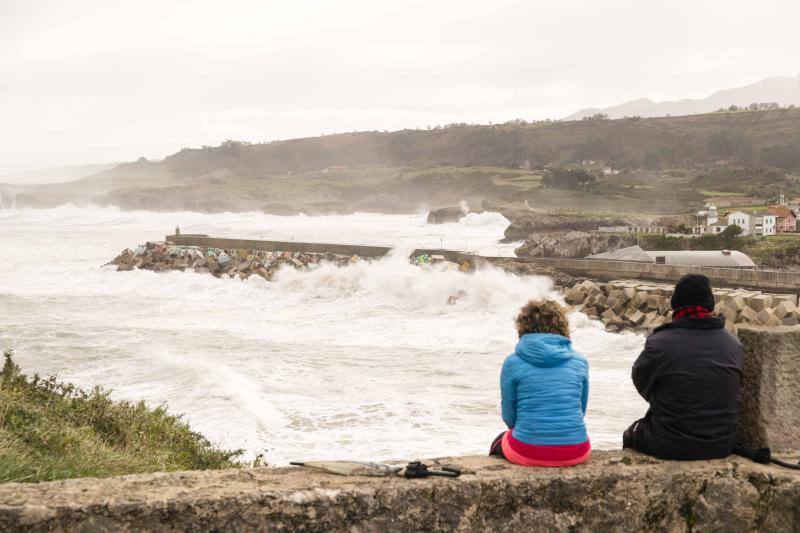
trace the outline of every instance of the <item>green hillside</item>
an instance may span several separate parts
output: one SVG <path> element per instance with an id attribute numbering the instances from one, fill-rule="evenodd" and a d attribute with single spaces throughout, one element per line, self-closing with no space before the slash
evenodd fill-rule
<path id="1" fill-rule="evenodd" d="M 532 166 L 574 164 L 588 159 L 597 160 L 617 168 L 656 169 L 712 164 L 723 160 L 746 166 L 773 166 L 800 172 L 800 108 L 758 112 L 731 112 L 663 118 L 524 123 L 518 121 L 499 125 L 456 125 L 428 130 L 404 130 L 390 133 L 372 132 L 350 133 L 262 144 L 224 143 L 220 146 L 183 150 L 154 165 L 169 168 L 177 177 L 194 178 L 221 172 L 229 176 L 254 176 L 319 170 L 333 166 L 412 167 L 471 166 L 516 167 L 529 161 Z"/>
<path id="2" fill-rule="evenodd" d="M 141 161 L 128 163 L 73 184 L 19 188 L 0 187 L 0 205 L 48 206 L 67 201 L 84 201 L 136 209 L 221 211 L 258 209 L 274 213 L 344 213 L 353 211 L 414 212 L 423 206 L 453 205 L 463 198 L 474 205 L 487 205 L 513 212 L 533 207 L 617 210 L 659 214 L 691 210 L 705 198 L 717 194 L 767 197 L 781 192 L 800 194 L 796 176 L 800 173 L 800 108 L 763 111 L 723 112 L 679 117 L 527 123 L 518 121 L 497 125 L 453 125 L 435 129 L 350 133 L 260 144 L 227 141 L 219 146 L 182 150 L 158 162 Z"/>
<path id="3" fill-rule="evenodd" d="M 212 469 L 239 466 L 235 459 L 239 454 L 218 449 L 179 418 L 168 414 L 163 407 L 151 409 L 143 403 L 115 402 L 102 390 L 83 391 L 70 384 L 58 382 L 55 378 L 28 377 L 22 374 L 7 351 L 0 376 L 0 481 L 44 481 L 77 477 L 102 477 L 135 473 L 199 469 Z"/>

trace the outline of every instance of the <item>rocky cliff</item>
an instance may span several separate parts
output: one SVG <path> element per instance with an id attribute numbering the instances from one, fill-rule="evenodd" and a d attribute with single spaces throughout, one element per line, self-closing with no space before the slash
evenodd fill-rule
<path id="1" fill-rule="evenodd" d="M 583 258 L 590 255 L 616 250 L 635 245 L 638 238 L 632 234 L 618 234 L 576 231 L 569 232 L 535 233 L 528 235 L 523 245 L 515 250 L 517 257 L 570 258 Z"/>
<path id="2" fill-rule="evenodd" d="M 429 212 L 427 216 L 427 224 L 434 224 L 455 223 L 465 216 L 465 211 L 460 207 L 444 207 L 442 208 L 434 209 Z"/>
<path id="3" fill-rule="evenodd" d="M 513 242 L 525 240 L 533 234 L 564 233 L 575 231 L 595 231 L 601 226 L 647 225 L 643 221 L 637 220 L 626 221 L 620 218 L 606 217 L 596 217 L 578 216 L 574 214 L 549 214 L 533 212 L 511 218 L 512 222 L 505 230 L 503 242 Z"/>

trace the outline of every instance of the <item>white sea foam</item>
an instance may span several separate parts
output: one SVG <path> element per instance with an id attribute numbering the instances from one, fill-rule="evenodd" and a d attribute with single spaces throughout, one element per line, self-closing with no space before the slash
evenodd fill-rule
<path id="1" fill-rule="evenodd" d="M 459 220 L 459 224 L 470 227 L 483 226 L 496 226 L 500 225 L 504 227 L 508 226 L 509 222 L 501 213 L 486 211 L 488 212 L 475 213 L 473 212 L 466 215 Z"/>
<path id="2" fill-rule="evenodd" d="M 25 372 L 55 373 L 86 387 L 99 384 L 112 388 L 115 397 L 167 404 L 172 412 L 184 413 L 195 428 L 228 447 L 245 447 L 250 455 L 263 450 L 272 463 L 315 458 L 401 459 L 457 453 L 484 453 L 488 442 L 500 431 L 498 378 L 500 365 L 515 343 L 513 318 L 520 305 L 533 296 L 554 296 L 549 278 L 517 277 L 495 269 L 465 274 L 440 267 L 414 268 L 398 253 L 374 263 L 361 262 L 341 268 L 326 264 L 311 272 L 282 271 L 273 284 L 255 277 L 243 282 L 187 273 L 118 272 L 100 267 L 123 248 L 161 238 L 178 224 L 185 233 L 286 240 L 396 244 L 402 248 L 448 246 L 508 253 L 514 245 L 497 245 L 508 222 L 499 215 L 482 213 L 483 222 L 427 225 L 423 216 L 361 214 L 329 217 L 281 217 L 252 213 L 225 214 L 126 212 L 113 208 L 78 208 L 70 205 L 48 210 L 0 210 L 0 245 L 3 267 L 0 277 L 0 348 L 13 347 Z M 590 360 L 592 391 L 587 420 L 595 447 L 618 446 L 620 432 L 645 407 L 629 382 L 629 368 L 643 341 L 638 335 L 609 335 L 597 324 L 576 313 L 571 319 L 575 344 Z M 452 306 L 446 300 L 461 290 L 466 294 Z"/>

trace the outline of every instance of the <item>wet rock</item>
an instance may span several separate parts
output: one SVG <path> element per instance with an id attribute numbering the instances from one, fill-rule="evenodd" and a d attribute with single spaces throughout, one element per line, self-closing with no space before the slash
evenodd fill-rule
<path id="1" fill-rule="evenodd" d="M 463 211 L 461 207 L 446 207 L 432 210 L 428 213 L 427 220 L 427 224 L 440 224 L 457 222 L 467 214 Z"/>
<path id="2" fill-rule="evenodd" d="M 569 304 L 576 304 L 580 302 L 584 299 L 583 294 L 579 287 L 576 286 L 569 289 L 565 294 L 565 301 Z"/>
<path id="3" fill-rule="evenodd" d="M 586 309 L 585 308 L 584 312 L 587 316 L 591 318 L 595 318 L 598 317 L 598 313 L 597 308 L 593 307 L 590 307 Z"/>

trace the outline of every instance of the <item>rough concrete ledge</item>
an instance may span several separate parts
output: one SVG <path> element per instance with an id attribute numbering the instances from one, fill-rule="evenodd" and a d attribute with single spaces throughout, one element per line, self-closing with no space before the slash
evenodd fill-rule
<path id="1" fill-rule="evenodd" d="M 387 531 L 691 531 L 800 531 L 800 472 L 760 465 L 740 458 L 702 462 L 664 462 L 626 451 L 596 452 L 588 464 L 566 469 L 521 468 L 492 457 L 461 457 L 444 460 L 461 465 L 470 471 L 458 479 L 357 478 L 314 473 L 294 468 L 183 472 L 102 479 L 83 479 L 37 484 L 0 484 L 0 531 Z"/>
<path id="2" fill-rule="evenodd" d="M 740 402 L 739 429 L 739 439 L 755 448 L 766 446 L 777 452 L 800 451 L 800 372 L 800 326 L 771 328 L 745 327 L 739 329 L 738 336 L 745 349 L 746 355 Z"/>

